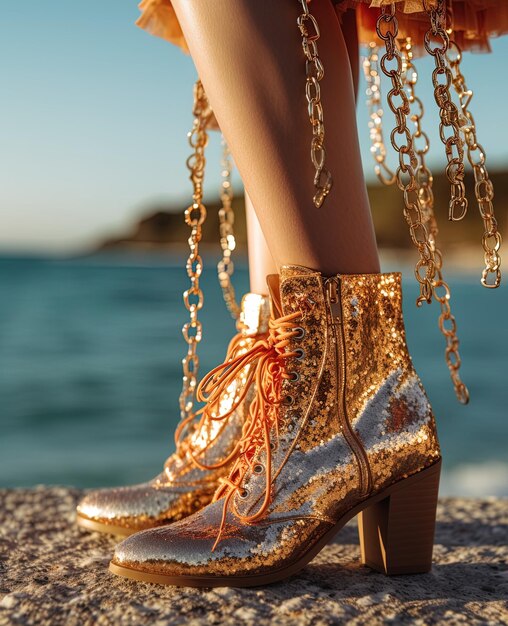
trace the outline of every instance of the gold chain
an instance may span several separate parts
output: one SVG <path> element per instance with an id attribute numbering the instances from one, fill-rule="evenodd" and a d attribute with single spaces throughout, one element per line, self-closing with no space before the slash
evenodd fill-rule
<path id="1" fill-rule="evenodd" d="M 422 129 L 421 122 L 425 112 L 423 103 L 415 93 L 415 87 L 418 81 L 418 73 L 412 61 L 413 57 L 412 43 L 410 38 L 406 38 L 403 47 L 403 60 L 404 84 L 409 97 L 411 112 L 411 119 L 415 126 L 412 136 L 412 140 L 418 162 L 416 173 L 416 179 L 423 220 L 429 231 L 429 238 L 434 254 L 437 278 L 433 282 L 433 296 L 440 306 L 439 327 L 446 341 L 445 357 L 459 402 L 466 404 L 469 400 L 469 393 L 459 374 L 461 362 L 459 351 L 459 341 L 456 331 L 456 320 L 451 311 L 450 302 L 451 294 L 450 289 L 443 277 L 442 268 L 442 253 L 437 247 L 438 228 L 434 210 L 433 177 L 425 159 L 430 147 L 428 137 Z"/>
<path id="2" fill-rule="evenodd" d="M 362 63 L 367 87 L 366 92 L 367 98 L 366 102 L 368 107 L 369 121 L 368 125 L 371 143 L 371 153 L 375 162 L 374 171 L 380 182 L 386 185 L 390 185 L 396 182 L 396 175 L 386 163 L 386 149 L 384 139 L 382 124 L 382 118 L 384 113 L 381 102 L 381 82 L 379 70 L 379 48 L 375 42 L 371 42 L 368 46 L 368 53 Z"/>
<path id="3" fill-rule="evenodd" d="M 389 7 L 383 6 L 377 21 L 376 30 L 379 37 L 385 43 L 385 51 L 380 60 L 381 71 L 391 80 L 392 86 L 387 95 L 388 104 L 395 116 L 396 124 L 390 135 L 392 146 L 399 156 L 399 162 L 396 173 L 396 183 L 403 193 L 404 207 L 403 213 L 409 227 L 411 240 L 418 250 L 419 256 L 415 269 L 415 276 L 420 286 L 420 294 L 417 300 L 418 307 L 424 302 L 431 303 L 433 293 L 433 282 L 436 272 L 436 265 L 434 252 L 422 215 L 415 172 L 418 164 L 410 130 L 407 125 L 407 118 L 410 114 L 409 100 L 402 81 L 403 60 L 396 44 L 398 32 L 398 23 L 395 13 L 395 7 L 392 3 Z M 405 140 L 405 143 L 397 143 Z"/>
<path id="4" fill-rule="evenodd" d="M 501 260 L 499 252 L 501 245 L 502 239 L 498 229 L 493 206 L 494 188 L 486 167 L 486 155 L 482 145 L 478 142 L 476 132 L 476 124 L 469 107 L 474 93 L 467 87 L 460 66 L 462 58 L 462 51 L 456 42 L 450 41 L 447 57 L 453 76 L 453 84 L 458 96 L 462 114 L 461 129 L 464 136 L 468 159 L 472 167 L 475 180 L 475 194 L 480 214 L 484 223 L 484 233 L 482 239 L 482 244 L 484 251 L 485 268 L 482 272 L 481 282 L 484 287 L 491 288 L 497 288 L 501 281 Z M 493 274 L 493 281 L 488 277 Z M 455 55 L 450 54 L 454 49 Z"/>
<path id="5" fill-rule="evenodd" d="M 306 81 L 305 92 L 308 105 L 309 118 L 312 128 L 312 137 L 310 154 L 312 163 L 315 168 L 314 185 L 316 191 L 313 197 L 314 204 L 317 208 L 321 207 L 332 186 L 333 182 L 331 174 L 325 166 L 325 159 L 326 155 L 324 145 L 325 131 L 323 117 L 323 108 L 321 100 L 320 82 L 324 75 L 324 66 L 318 54 L 317 41 L 320 37 L 320 31 L 315 17 L 310 13 L 307 0 L 298 0 L 304 12 L 297 18 L 297 24 L 302 37 L 302 46 L 306 61 Z"/>
<path id="6" fill-rule="evenodd" d="M 432 81 L 434 88 L 434 97 L 439 109 L 440 120 L 439 129 L 440 137 L 445 147 L 445 153 L 448 162 L 445 171 L 450 185 L 451 193 L 449 205 L 449 220 L 454 221 L 459 221 L 467 214 L 468 202 L 465 193 L 464 177 L 465 173 L 463 140 L 461 136 L 459 112 L 457 107 L 451 98 L 450 89 L 452 82 L 452 73 L 447 58 L 447 53 L 449 46 L 449 36 L 445 29 L 445 9 L 443 0 L 435 0 L 434 5 L 430 7 L 429 0 L 424 0 L 424 5 L 430 20 L 431 25 L 424 37 L 424 43 L 426 51 L 434 58 L 435 66 L 432 75 Z M 439 44 L 433 41 L 438 40 Z"/>
<path id="7" fill-rule="evenodd" d="M 193 148 L 193 153 L 188 157 L 186 164 L 190 172 L 190 179 L 193 185 L 193 203 L 186 209 L 184 214 L 186 224 L 190 227 L 191 232 L 188 240 L 190 251 L 186 264 L 187 273 L 190 280 L 190 286 L 183 294 L 184 305 L 189 312 L 189 320 L 183 325 L 182 333 L 187 345 L 187 352 L 182 361 L 183 369 L 183 383 L 179 401 L 181 418 L 186 419 L 193 413 L 199 365 L 199 358 L 197 354 L 197 347 L 202 337 L 202 325 L 198 318 L 198 312 L 202 308 L 204 299 L 199 282 L 203 267 L 202 259 L 199 253 L 199 245 L 202 235 L 202 225 L 205 221 L 207 212 L 203 202 L 203 184 L 205 165 L 205 148 L 208 142 L 207 126 L 212 116 L 212 112 L 202 84 L 198 79 L 194 87 L 194 103 L 193 110 L 194 120 L 192 129 L 188 134 L 189 145 Z"/>
<path id="8" fill-rule="evenodd" d="M 221 165 L 222 169 L 221 173 L 222 179 L 220 196 L 222 204 L 219 213 L 220 242 L 223 255 L 217 266 L 218 276 L 225 303 L 233 318 L 238 319 L 240 315 L 240 307 L 237 302 L 234 288 L 231 279 L 234 272 L 234 264 L 232 258 L 232 253 L 236 246 L 236 242 L 234 234 L 234 212 L 232 207 L 233 193 L 232 181 L 231 177 L 232 165 L 231 154 L 223 136 L 221 141 L 223 150 L 222 154 Z"/>

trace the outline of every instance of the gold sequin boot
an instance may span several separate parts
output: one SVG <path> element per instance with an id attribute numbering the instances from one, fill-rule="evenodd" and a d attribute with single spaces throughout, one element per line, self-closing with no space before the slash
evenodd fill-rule
<path id="1" fill-rule="evenodd" d="M 270 276 L 273 312 L 268 339 L 254 345 L 250 354 L 256 373 L 257 388 L 242 441 L 241 453 L 228 477 L 222 479 L 213 503 L 184 520 L 165 527 L 141 532 L 120 543 L 109 568 L 116 574 L 135 579 L 181 586 L 255 586 L 277 581 L 297 572 L 308 563 L 349 519 L 358 514 L 363 563 L 388 574 L 428 572 L 431 562 L 440 465 L 440 453 L 432 411 L 408 352 L 402 316 L 400 274 L 343 275 L 324 278 L 320 273 L 298 266 L 284 266 L 281 271 L 280 288 Z"/>
<path id="2" fill-rule="evenodd" d="M 176 435 L 177 449 L 167 460 L 161 473 L 151 481 L 138 485 L 93 491 L 84 498 L 77 507 L 77 521 L 79 526 L 96 531 L 125 535 L 141 530 L 180 520 L 210 503 L 219 484 L 219 479 L 227 475 L 238 452 L 238 445 L 254 389 L 251 383 L 250 366 L 237 368 L 229 373 L 229 378 L 220 393 L 206 394 L 208 402 L 200 416 L 191 424 L 181 423 Z M 267 334 L 269 313 L 268 298 L 250 292 L 243 297 L 237 333 L 230 343 L 225 363 L 235 359 L 250 349 L 256 341 Z"/>

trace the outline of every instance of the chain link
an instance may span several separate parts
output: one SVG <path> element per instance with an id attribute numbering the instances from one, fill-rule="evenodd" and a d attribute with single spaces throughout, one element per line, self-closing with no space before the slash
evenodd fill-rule
<path id="1" fill-rule="evenodd" d="M 382 118 L 384 113 L 381 102 L 381 81 L 379 67 L 379 48 L 375 42 L 370 42 L 367 55 L 364 59 L 362 64 L 367 85 L 366 93 L 367 97 L 366 101 L 369 117 L 368 125 L 371 143 L 371 153 L 375 162 L 374 171 L 380 182 L 386 185 L 393 185 L 396 181 L 396 175 L 386 163 L 386 149 L 384 139 L 382 123 Z"/>
<path id="2" fill-rule="evenodd" d="M 192 415 L 194 408 L 199 362 L 197 347 L 202 338 L 202 326 L 197 314 L 203 305 L 204 297 L 199 282 L 203 267 L 202 259 L 199 252 L 199 245 L 202 235 L 202 227 L 207 215 L 205 206 L 203 202 L 203 181 L 206 162 L 204 152 L 208 142 L 207 127 L 212 117 L 212 111 L 201 82 L 198 80 L 194 87 L 194 103 L 193 110 L 194 120 L 192 129 L 188 134 L 189 145 L 193 148 L 193 153 L 188 157 L 186 164 L 190 172 L 190 179 L 193 185 L 192 203 L 185 211 L 184 215 L 186 224 L 190 227 L 191 231 L 188 241 L 190 251 L 186 264 L 187 274 L 190 280 L 190 286 L 183 294 L 184 304 L 189 313 L 189 320 L 183 325 L 182 333 L 187 345 L 187 351 L 182 361 L 183 369 L 183 382 L 179 402 L 181 418 L 185 419 Z"/>
<path id="3" fill-rule="evenodd" d="M 237 301 L 235 291 L 231 279 L 234 272 L 234 266 L 232 254 L 236 246 L 236 242 L 234 234 L 234 213 L 232 205 L 233 195 L 233 191 L 231 174 L 232 170 L 232 161 L 230 151 L 223 136 L 221 142 L 222 147 L 221 172 L 222 179 L 220 196 L 222 205 L 219 211 L 220 242 L 223 255 L 217 266 L 218 277 L 226 306 L 235 320 L 239 319 L 240 313 L 240 307 Z"/>
<path id="4" fill-rule="evenodd" d="M 307 0 L 298 0 L 303 11 L 296 21 L 301 34 L 303 51 L 306 58 L 306 81 L 305 92 L 308 105 L 309 118 L 312 128 L 312 137 L 310 154 L 312 163 L 315 168 L 314 185 L 316 191 L 313 197 L 314 204 L 317 208 L 321 207 L 333 184 L 331 173 L 325 166 L 325 159 L 326 155 L 324 144 L 325 132 L 323 110 L 321 99 L 320 82 L 324 75 L 324 66 L 318 54 L 317 42 L 320 37 L 320 30 L 315 17 L 310 13 Z"/>
<path id="5" fill-rule="evenodd" d="M 468 158 L 473 170 L 475 182 L 475 195 L 481 217 L 484 223 L 484 233 L 482 239 L 482 244 L 484 251 L 485 268 L 482 272 L 481 282 L 484 287 L 491 288 L 497 288 L 501 281 L 501 260 L 499 252 L 502 240 L 501 235 L 498 229 L 493 206 L 494 188 L 486 167 L 486 157 L 484 149 L 477 139 L 475 120 L 469 108 L 473 95 L 472 91 L 468 89 L 460 67 L 462 56 L 462 51 L 456 42 L 451 41 L 446 56 L 453 76 L 453 85 L 458 95 L 461 111 L 461 131 L 464 137 Z"/>
<path id="6" fill-rule="evenodd" d="M 411 120 L 415 126 L 412 136 L 412 140 L 418 162 L 416 173 L 416 179 L 423 221 L 429 231 L 429 240 L 434 253 L 437 278 L 433 282 L 433 295 L 440 307 L 440 313 L 438 321 L 439 327 L 446 340 L 445 358 L 455 390 L 457 396 L 460 402 L 466 404 L 469 400 L 469 393 L 459 374 L 461 362 L 459 351 L 459 341 L 456 331 L 456 320 L 451 311 L 450 302 L 451 294 L 450 289 L 443 276 L 442 267 L 442 253 L 437 247 L 438 228 L 434 210 L 433 177 L 431 172 L 426 163 L 425 158 L 430 148 L 428 136 L 422 129 L 421 122 L 425 112 L 423 104 L 415 93 L 415 87 L 418 81 L 418 74 L 413 62 L 412 41 L 407 37 L 402 47 L 403 53 L 403 67 L 404 85 L 408 95 L 411 112 Z"/>
<path id="7" fill-rule="evenodd" d="M 417 300 L 417 305 L 432 301 L 434 279 L 436 272 L 435 254 L 423 219 L 416 177 L 418 162 L 410 130 L 407 125 L 407 118 L 410 114 L 409 98 L 404 88 L 402 79 L 403 61 L 396 44 L 398 32 L 398 23 L 395 13 L 395 5 L 383 6 L 377 21 L 376 30 L 379 37 L 385 43 L 385 51 L 380 60 L 381 71 L 391 80 L 392 86 L 387 95 L 388 104 L 395 117 L 396 125 L 390 136 L 392 145 L 399 157 L 399 164 L 396 171 L 396 183 L 403 193 L 404 207 L 403 213 L 409 228 L 411 240 L 419 252 L 419 258 L 415 267 L 415 277 L 420 286 L 420 294 Z"/>
<path id="8" fill-rule="evenodd" d="M 446 30 L 445 21 L 445 9 L 444 0 L 435 0 L 432 6 L 428 4 L 429 0 L 424 0 L 425 9 L 430 19 L 430 27 L 424 37 L 424 45 L 427 52 L 434 58 L 435 66 L 432 75 L 432 81 L 434 88 L 434 97 L 439 109 L 440 122 L 439 127 L 440 138 L 445 147 L 445 153 L 448 162 L 445 171 L 450 185 L 449 220 L 456 221 L 463 219 L 467 212 L 468 202 L 465 193 L 464 177 L 465 173 L 463 140 L 461 134 L 459 112 L 457 107 L 451 98 L 450 89 L 452 82 L 452 73 L 447 58 L 447 54 L 449 47 L 449 36 Z"/>

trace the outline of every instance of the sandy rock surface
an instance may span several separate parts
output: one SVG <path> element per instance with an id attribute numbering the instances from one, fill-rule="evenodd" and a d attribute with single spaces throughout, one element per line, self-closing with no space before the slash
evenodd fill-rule
<path id="1" fill-rule="evenodd" d="M 26 490 L 0 490 L 0 624 L 67 626 L 107 625 L 220 624 L 320 625 L 327 624 L 373 625 L 378 624 L 461 624 L 508 624 L 508 500 L 446 500 L 440 501 L 433 571 L 429 574 L 387 578 L 360 565 L 356 527 L 350 523 L 300 574 L 287 581 L 262 588 L 201 590 L 166 587 L 129 581 L 108 574 L 107 567 L 115 542 L 114 538 L 78 530 L 74 523 L 74 507 L 82 492 L 73 488 L 41 488 Z"/>

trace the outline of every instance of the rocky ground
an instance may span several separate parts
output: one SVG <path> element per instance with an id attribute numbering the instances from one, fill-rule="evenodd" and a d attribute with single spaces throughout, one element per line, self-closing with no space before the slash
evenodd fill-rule
<path id="1" fill-rule="evenodd" d="M 298 575 L 285 582 L 261 588 L 244 590 L 232 589 L 199 590 L 165 587 L 128 581 L 109 574 L 107 568 L 115 539 L 78 530 L 74 523 L 74 507 L 81 492 L 71 488 L 41 488 L 27 490 L 0 490 L 0 624 L 68 626 L 108 625 L 217 624 L 300 624 L 304 625 L 337 624 L 365 625 L 388 624 L 468 624 L 508 624 L 508 500 L 446 500 L 440 501 L 433 572 L 424 575 L 387 578 L 360 565 L 358 540 L 355 525 L 348 525 L 318 557 Z"/>

